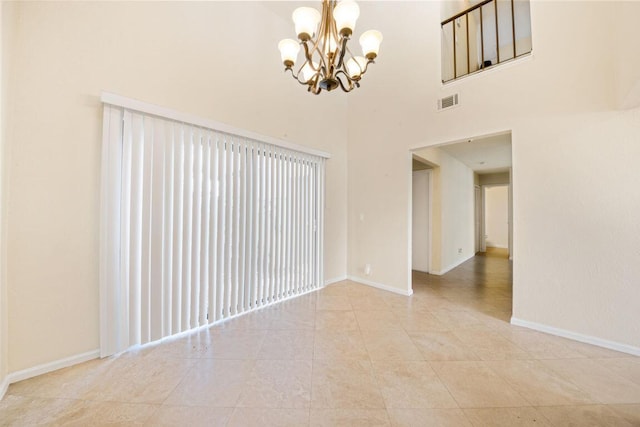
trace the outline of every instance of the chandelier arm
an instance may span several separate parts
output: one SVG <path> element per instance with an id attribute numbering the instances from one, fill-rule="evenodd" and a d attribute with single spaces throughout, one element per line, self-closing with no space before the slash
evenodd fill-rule
<path id="1" fill-rule="evenodd" d="M 338 69 L 342 68 L 345 55 L 348 51 L 351 56 L 353 56 L 350 51 L 347 47 L 347 43 L 350 39 L 349 36 L 342 36 L 341 42 L 342 45 L 340 49 L 340 54 L 337 66 Z"/>
<path id="2" fill-rule="evenodd" d="M 324 60 L 323 55 L 320 54 L 320 62 L 317 67 L 318 68 L 314 67 L 313 56 L 313 52 L 318 51 L 317 46 L 318 42 L 316 41 L 313 47 L 310 50 L 306 42 L 302 42 L 304 48 L 304 52 L 306 61 L 305 62 L 300 69 L 302 69 L 306 63 L 308 66 L 317 73 L 322 70 L 322 63 Z"/>
<path id="3" fill-rule="evenodd" d="M 342 70 L 340 70 L 336 72 L 335 77 L 339 84 L 341 88 L 344 92 L 348 92 L 352 91 L 355 87 L 359 87 L 359 83 L 356 81 L 350 78 L 347 73 L 346 73 Z M 344 83 L 342 78 L 340 78 L 340 74 L 344 75 L 348 83 L 349 83 L 347 88 Z"/>

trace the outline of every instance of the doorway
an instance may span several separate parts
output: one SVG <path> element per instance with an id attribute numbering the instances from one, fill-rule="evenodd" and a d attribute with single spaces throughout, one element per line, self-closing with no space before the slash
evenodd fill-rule
<path id="1" fill-rule="evenodd" d="M 484 203 L 483 216 L 484 229 L 483 240 L 484 252 L 491 252 L 496 254 L 503 253 L 508 257 L 509 251 L 510 232 L 509 221 L 509 185 L 486 185 L 482 187 L 484 191 L 483 198 Z"/>
<path id="2" fill-rule="evenodd" d="M 423 226 L 416 221 L 427 216 L 419 212 L 425 206 L 416 193 L 425 183 L 418 178 L 414 169 L 411 170 L 411 227 L 410 234 L 411 286 L 414 292 L 426 286 L 451 287 L 452 296 L 465 292 L 485 299 L 483 304 L 490 305 L 495 303 L 486 299 L 490 295 L 499 295 L 504 300 L 495 302 L 500 311 L 507 311 L 506 306 L 510 307 L 512 282 L 511 265 L 507 257 L 512 246 L 512 194 L 511 131 L 412 149 L 410 154 L 415 165 L 416 161 L 430 165 L 429 197 L 432 201 L 427 215 L 430 222 L 427 275 L 421 260 L 425 252 Z M 496 251 L 501 253 L 496 257 Z"/>

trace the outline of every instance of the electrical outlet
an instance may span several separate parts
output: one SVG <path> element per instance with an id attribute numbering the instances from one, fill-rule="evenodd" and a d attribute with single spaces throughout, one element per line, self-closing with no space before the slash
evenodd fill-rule
<path id="1" fill-rule="evenodd" d="M 458 248 L 458 254 L 462 254 L 462 248 Z"/>
<path id="2" fill-rule="evenodd" d="M 366 276 L 369 276 L 371 273 L 371 265 L 369 264 L 365 264 L 364 268 L 364 272 Z"/>

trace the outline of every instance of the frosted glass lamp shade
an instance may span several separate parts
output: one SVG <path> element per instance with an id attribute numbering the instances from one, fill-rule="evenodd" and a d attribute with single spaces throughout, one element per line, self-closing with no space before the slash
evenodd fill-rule
<path id="1" fill-rule="evenodd" d="M 313 79 L 316 73 L 317 73 L 318 65 L 319 64 L 313 63 L 313 69 L 311 66 L 308 61 L 303 67 L 301 71 L 302 76 L 302 80 L 303 82 L 307 82 L 312 79 Z"/>
<path id="2" fill-rule="evenodd" d="M 374 30 L 369 30 L 362 34 L 359 40 L 362 48 L 363 53 L 367 59 L 374 59 L 378 56 L 379 48 L 383 38 L 381 32 Z"/>
<path id="3" fill-rule="evenodd" d="M 295 30 L 300 40 L 305 41 L 309 40 L 314 34 L 321 19 L 320 12 L 313 8 L 307 7 L 300 7 L 295 9 L 292 16 L 295 26 Z"/>
<path id="4" fill-rule="evenodd" d="M 346 64 L 347 70 L 349 77 L 353 78 L 357 78 L 364 73 L 367 64 L 367 60 L 361 56 L 356 56 L 348 60 Z"/>
<path id="5" fill-rule="evenodd" d="M 336 23 L 336 27 L 340 34 L 343 35 L 350 36 L 353 32 L 360 12 L 359 7 L 353 0 L 342 0 L 335 8 L 333 12 L 333 16 Z"/>
<path id="6" fill-rule="evenodd" d="M 300 49 L 300 45 L 297 41 L 290 39 L 283 39 L 278 45 L 281 55 L 282 60 L 285 66 L 289 67 L 293 66 L 297 58 L 298 53 Z"/>

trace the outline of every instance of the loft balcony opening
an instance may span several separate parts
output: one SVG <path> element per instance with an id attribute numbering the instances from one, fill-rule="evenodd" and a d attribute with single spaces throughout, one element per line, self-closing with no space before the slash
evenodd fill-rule
<path id="1" fill-rule="evenodd" d="M 442 79 L 444 83 L 469 75 L 528 54 L 532 51 L 530 0 L 484 0 L 463 3 L 471 6 L 460 12 L 454 14 L 441 22 L 442 60 Z"/>

